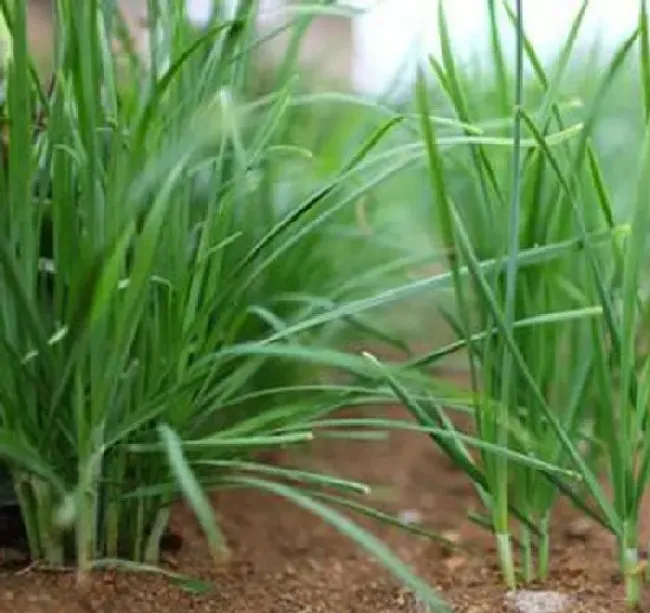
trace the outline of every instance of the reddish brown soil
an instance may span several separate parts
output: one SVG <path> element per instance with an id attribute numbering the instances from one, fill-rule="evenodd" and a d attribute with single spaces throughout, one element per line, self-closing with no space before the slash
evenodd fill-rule
<path id="1" fill-rule="evenodd" d="M 0 613 L 173 613 L 189 611 L 212 613 L 389 613 L 418 611 L 411 595 L 351 543 L 313 516 L 284 502 L 256 492 L 223 493 L 215 499 L 232 551 L 232 558 L 215 568 L 191 514 L 181 507 L 176 511 L 172 527 L 184 538 L 181 550 L 167 561 L 172 568 L 210 581 L 214 589 L 196 597 L 183 592 L 159 576 L 108 573 L 96 575 L 88 592 L 79 592 L 72 573 L 4 570 L 0 575 Z M 504 589 L 498 577 L 491 539 L 464 519 L 474 497 L 464 477 L 439 456 L 425 437 L 397 434 L 388 442 L 326 443 L 300 459 L 303 465 L 365 480 L 371 484 L 389 484 L 392 500 L 385 506 L 394 511 L 414 509 L 421 513 L 426 525 L 460 539 L 461 543 L 474 547 L 471 553 L 448 553 L 437 543 L 368 522 L 361 522 L 385 539 L 395 551 L 453 603 L 456 611 L 467 613 L 504 611 Z M 578 597 L 570 613 L 623 611 L 621 587 L 613 561 L 610 539 L 593 526 L 569 527 L 573 515 L 561 510 L 555 531 L 552 576 L 545 587 L 566 591 Z"/>

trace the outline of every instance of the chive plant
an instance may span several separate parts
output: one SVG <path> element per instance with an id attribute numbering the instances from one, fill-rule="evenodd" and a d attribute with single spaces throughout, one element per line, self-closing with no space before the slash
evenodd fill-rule
<path id="1" fill-rule="evenodd" d="M 73 559 L 83 580 L 92 568 L 123 562 L 155 564 L 173 503 L 183 496 L 197 514 L 216 560 L 227 548 L 206 496 L 217 487 L 260 488 L 289 499 L 329 521 L 370 551 L 437 610 L 445 610 L 439 598 L 375 539 L 334 509 L 333 505 L 372 512 L 359 503 L 346 502 L 346 494 L 368 494 L 366 485 L 323 475 L 281 469 L 256 461 L 258 451 L 308 442 L 314 435 L 313 422 L 343 403 L 375 395 L 377 386 L 366 360 L 336 351 L 333 344 L 350 330 L 377 333 L 361 319 L 366 311 L 418 290 L 418 284 L 372 295 L 394 271 L 392 251 L 355 231 L 354 203 L 383 182 L 423 158 L 422 148 L 375 151 L 402 118 L 391 116 L 318 173 L 305 170 L 305 159 L 319 161 L 318 153 L 282 141 L 293 110 L 291 79 L 261 99 L 251 96 L 252 58 L 261 41 L 255 32 L 255 1 L 240 2 L 232 20 L 218 17 L 201 33 L 189 26 L 182 3 L 149 1 L 150 50 L 145 61 L 132 52 L 124 24 L 112 2 L 56 0 L 52 85 L 46 91 L 33 69 L 27 48 L 25 3 L 0 3 L 14 40 L 5 113 L 9 139 L 0 167 L 0 284 L 0 337 L 3 347 L 0 380 L 0 453 L 11 474 L 33 558 L 57 565 Z M 320 381 L 314 364 L 357 372 L 365 388 Z M 127 56 L 116 59 L 110 42 L 121 37 Z"/>
<path id="2" fill-rule="evenodd" d="M 475 398 L 468 408 L 474 412 L 477 437 L 501 449 L 517 450 L 552 464 L 577 470 L 581 483 L 571 483 L 555 474 L 511 461 L 508 455 L 481 454 L 476 461 L 463 450 L 446 444 L 442 447 L 470 475 L 489 514 L 475 519 L 493 529 L 505 581 L 512 586 L 515 580 L 510 530 L 513 518 L 519 526 L 520 566 L 525 581 L 546 576 L 549 566 L 551 513 L 558 496 L 567 496 L 576 507 L 617 536 L 627 601 L 636 605 L 640 596 L 641 571 L 638 536 L 639 506 L 648 480 L 647 359 L 639 351 L 643 313 L 647 313 L 643 293 L 649 219 L 645 200 L 648 187 L 648 131 L 639 157 L 635 206 L 612 201 L 593 138 L 608 93 L 638 47 L 644 121 L 647 126 L 650 61 L 646 2 L 641 2 L 638 28 L 622 43 L 604 69 L 592 100 L 587 101 L 576 136 L 551 147 L 548 138 L 553 131 L 568 128 L 559 96 L 588 3 L 582 3 L 552 71 L 548 74 L 523 29 L 520 2 L 513 8 L 504 1 L 502 9 L 515 28 L 517 47 L 513 98 L 503 89 L 509 82 L 495 19 L 496 3 L 492 2 L 490 24 L 498 106 L 514 104 L 510 157 L 477 143 L 461 159 L 443 154 L 430 114 L 427 83 L 422 76 L 418 89 L 424 139 L 428 151 L 439 237 L 447 251 L 455 290 L 454 308 L 442 312 L 459 341 L 412 360 L 414 366 L 430 365 L 456 350 L 465 349 Z M 465 125 L 480 125 L 478 92 L 457 67 L 443 9 L 440 4 L 441 62 L 431 59 L 432 70 L 458 120 Z M 522 254 L 578 240 L 581 249 L 546 261 L 542 256 L 534 266 L 522 266 Z M 427 407 L 406 398 L 405 403 L 416 413 L 456 431 L 445 410 L 431 400 Z M 529 112 L 523 91 L 523 58 L 528 59 L 534 84 L 541 93 L 541 105 Z M 609 499 L 601 480 L 604 467 L 614 496 Z M 521 152 L 522 138 L 531 137 L 538 146 Z M 616 217 L 627 213 L 630 224 L 617 225 Z"/>
<path id="3" fill-rule="evenodd" d="M 459 279 L 456 285 L 458 314 L 451 323 L 464 339 L 469 355 L 472 384 L 477 392 L 482 389 L 483 395 L 475 404 L 475 426 L 480 437 L 504 448 L 516 445 L 509 433 L 510 423 L 522 402 L 530 402 L 531 398 L 521 398 L 520 374 L 513 366 L 513 355 L 505 337 L 513 340 L 538 329 L 546 332 L 548 326 L 533 324 L 543 312 L 521 309 L 522 286 L 527 285 L 525 280 L 536 276 L 538 266 L 518 273 L 519 243 L 525 241 L 527 247 L 561 241 L 567 237 L 561 234 L 551 235 L 543 241 L 521 237 L 520 207 L 522 187 L 521 168 L 521 112 L 523 92 L 523 41 L 521 8 L 518 4 L 517 21 L 517 58 L 513 154 L 511 164 L 513 181 L 510 191 L 498 181 L 499 170 L 507 168 L 503 158 L 478 147 L 470 152 L 471 173 L 475 178 L 477 188 L 471 197 L 482 204 L 470 209 L 457 207 L 445 187 L 445 181 L 431 131 L 425 127 L 437 192 L 437 204 L 444 213 L 440 226 L 447 248 L 452 255 L 451 266 L 458 266 L 456 262 L 489 256 L 505 261 L 502 273 L 475 278 L 475 292 L 479 297 L 478 317 L 480 326 L 487 331 L 476 340 L 470 327 L 472 318 L 467 297 L 468 288 Z M 533 537 L 541 536 L 543 545 L 540 549 L 541 571 L 544 575 L 547 526 L 544 516 L 535 518 L 525 491 L 519 500 L 511 494 L 510 485 L 519 480 L 519 493 L 525 482 L 526 469 L 512 470 L 504 457 L 483 455 L 480 485 L 481 498 L 489 509 L 500 561 L 506 582 L 513 587 L 515 583 L 515 571 L 510 532 L 510 516 L 513 506 L 522 526 L 521 544 L 524 549 L 525 574 L 531 579 Z M 442 6 L 439 15 L 442 63 L 432 62 L 433 67 L 459 118 L 466 123 L 471 123 L 469 102 L 457 69 Z M 496 68 L 504 65 L 501 46 L 493 44 Z M 532 325 L 515 330 L 515 319 L 528 319 Z M 495 6 L 492 2 L 490 25 L 496 27 Z M 501 334 L 494 335 L 488 332 L 496 323 Z M 508 201 L 510 201 L 510 221 L 504 228 L 502 219 L 508 219 Z M 567 313 L 584 305 L 564 306 Z M 560 326 L 563 318 L 558 317 L 550 328 Z M 528 170 L 536 151 L 528 154 Z M 498 313 L 490 312 L 499 303 L 503 304 Z M 503 70 L 496 70 L 497 77 L 502 79 Z M 492 33 L 492 41 L 498 40 L 498 33 Z M 482 311 L 480 295 L 486 300 Z M 561 308 L 546 312 L 560 314 Z"/>

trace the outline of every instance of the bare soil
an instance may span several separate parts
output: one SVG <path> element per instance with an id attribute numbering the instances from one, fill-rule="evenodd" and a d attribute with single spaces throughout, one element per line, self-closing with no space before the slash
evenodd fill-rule
<path id="1" fill-rule="evenodd" d="M 232 552 L 230 558 L 217 566 L 211 559 L 201 533 L 190 512 L 180 505 L 173 514 L 172 531 L 180 537 L 180 549 L 166 555 L 166 567 L 209 581 L 213 589 L 199 595 L 188 594 L 160 576 L 110 572 L 96 573 L 88 590 L 77 589 L 73 572 L 45 572 L 27 568 L 17 569 L 8 555 L 0 575 L 0 613 L 174 613 L 188 611 L 210 613 L 414 613 L 419 610 L 411 594 L 392 580 L 390 576 L 358 548 L 320 520 L 290 504 L 256 491 L 218 494 L 215 499 Z M 408 512 L 420 515 L 424 524 L 456 540 L 468 550 L 450 551 L 436 542 L 361 519 L 361 523 L 380 536 L 425 579 L 438 587 L 459 613 L 490 613 L 508 610 L 504 602 L 505 588 L 500 581 L 491 538 L 464 518 L 474 503 L 473 492 L 465 477 L 434 449 L 428 438 L 412 434 L 397 434 L 386 442 L 336 442 L 316 445 L 307 455 L 285 457 L 281 460 L 385 486 L 383 507 L 394 512 Z M 531 589 L 556 589 L 573 596 L 575 604 L 567 613 L 624 611 L 621 583 L 614 561 L 611 538 L 567 509 L 560 509 L 553 532 L 554 547 L 551 579 L 544 585 L 532 585 Z M 17 526 L 0 526 L 6 538 Z M 400 416 L 399 409 L 390 409 L 391 416 Z"/>

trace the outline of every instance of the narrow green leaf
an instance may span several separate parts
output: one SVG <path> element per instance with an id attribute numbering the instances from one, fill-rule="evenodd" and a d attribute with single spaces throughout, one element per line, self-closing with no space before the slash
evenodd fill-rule
<path id="1" fill-rule="evenodd" d="M 195 514 L 207 538 L 212 556 L 216 562 L 227 552 L 227 548 L 224 537 L 217 524 L 213 510 L 208 499 L 204 493 L 182 451 L 182 442 L 174 432 L 167 426 L 162 425 L 157 429 L 165 447 L 171 470 L 181 489 L 185 498 Z"/>

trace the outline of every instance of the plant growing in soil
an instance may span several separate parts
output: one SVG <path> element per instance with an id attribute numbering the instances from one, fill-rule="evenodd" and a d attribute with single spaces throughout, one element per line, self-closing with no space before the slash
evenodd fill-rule
<path id="1" fill-rule="evenodd" d="M 521 1 L 514 8 L 490 2 L 496 100 L 503 112 L 515 106 L 511 121 L 496 128 L 510 140 L 511 146 L 500 150 L 472 140 L 472 129 L 482 126 L 469 81 L 457 66 L 441 3 L 439 15 L 442 61 L 431 60 L 431 68 L 457 120 L 464 125 L 468 148 L 462 157 L 443 150 L 430 114 L 427 74 L 420 75 L 418 94 L 439 238 L 446 252 L 454 290 L 453 306 L 443 308 L 443 315 L 458 338 L 455 343 L 414 359 L 411 366 L 430 366 L 453 352 L 465 350 L 473 393 L 468 409 L 474 415 L 474 432 L 482 442 L 576 472 L 579 480 L 513 462 L 506 453 L 472 455 L 456 436 L 459 431 L 445 408 L 435 401 L 417 401 L 402 392 L 401 398 L 421 422 L 447 429 L 447 435 L 436 440 L 474 482 L 488 515 L 474 518 L 494 531 L 503 577 L 509 586 L 516 584 L 517 562 L 525 580 L 547 576 L 550 562 L 550 524 L 554 502 L 562 495 L 617 537 L 628 603 L 638 603 L 643 566 L 639 562 L 638 512 L 648 479 L 650 452 L 647 412 L 649 372 L 647 357 L 638 350 L 647 306 L 644 288 L 648 229 L 648 135 L 638 162 L 635 207 L 611 201 L 592 137 L 604 97 L 634 50 L 639 49 L 644 123 L 648 125 L 650 74 L 646 3 L 642 1 L 638 29 L 620 46 L 605 69 L 594 100 L 587 105 L 582 123 L 568 124 L 559 96 L 588 3 L 582 5 L 550 76 L 523 31 Z M 517 50 L 514 86 L 511 90 L 495 12 L 505 10 L 516 28 Z M 534 112 L 524 97 L 524 63 L 527 59 L 542 96 Z M 614 498 L 608 497 L 603 480 L 603 466 Z M 628 214 L 629 226 L 615 222 L 621 212 Z M 513 541 L 521 548 L 520 558 L 513 554 Z M 520 531 L 512 536 L 513 519 Z"/>
<path id="2" fill-rule="evenodd" d="M 387 339 L 360 320 L 362 312 L 392 298 L 394 293 L 366 297 L 394 268 L 392 251 L 355 231 L 353 203 L 382 181 L 423 156 L 405 156 L 403 150 L 369 155 L 401 118 L 390 117 L 327 176 L 310 174 L 298 148 L 284 145 L 281 134 L 290 122 L 293 92 L 290 81 L 260 100 L 249 97 L 251 61 L 258 42 L 254 33 L 254 2 L 241 2 L 233 19 L 215 21 L 201 34 L 188 26 L 182 3 L 150 3 L 151 54 L 143 70 L 141 59 L 129 51 L 122 21 L 108 2 L 58 0 L 52 86 L 45 92 L 30 64 L 25 31 L 26 3 L 0 3 L 14 40 L 4 117 L 7 139 L 0 168 L 0 338 L 3 347 L 0 371 L 0 448 L 25 525 L 31 557 L 56 565 L 73 560 L 82 580 L 94 567 L 126 561 L 156 565 L 172 504 L 183 496 L 197 514 L 216 559 L 226 547 L 205 492 L 218 487 L 257 487 L 281 495 L 333 522 L 437 606 L 441 602 L 382 545 L 327 504 L 346 502 L 322 490 L 366 494 L 366 485 L 328 476 L 273 467 L 255 459 L 259 452 L 310 441 L 315 421 L 351 399 L 375 393 L 376 386 L 354 387 L 315 380 L 314 363 L 343 368 L 368 377 L 368 361 L 325 348 L 352 329 Z M 117 60 L 110 45 L 114 36 L 121 37 L 127 54 Z"/>

